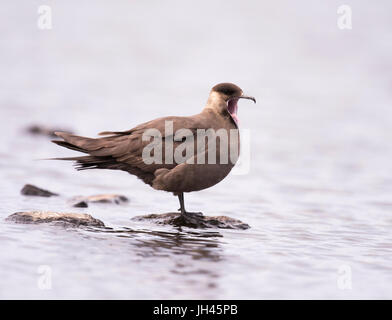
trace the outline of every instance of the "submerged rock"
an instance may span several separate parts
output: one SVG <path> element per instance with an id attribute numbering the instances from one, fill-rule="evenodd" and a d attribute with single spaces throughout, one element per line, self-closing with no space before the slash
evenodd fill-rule
<path id="1" fill-rule="evenodd" d="M 129 201 L 128 198 L 122 195 L 112 194 L 104 194 L 102 195 L 96 195 L 84 197 L 85 196 L 79 196 L 75 197 L 70 200 L 73 207 L 88 207 L 88 203 L 110 203 L 119 204 L 124 203 Z"/>
<path id="2" fill-rule="evenodd" d="M 72 207 L 73 205 L 73 207 L 86 208 L 88 207 L 88 203 L 85 201 L 81 201 L 79 202 L 73 203 Z"/>
<path id="3" fill-rule="evenodd" d="M 88 214 L 74 213 L 61 213 L 53 212 L 33 211 L 28 212 L 18 212 L 13 214 L 6 218 L 7 221 L 12 221 L 18 223 L 23 223 L 27 224 L 32 223 L 55 223 L 65 225 L 69 225 L 80 226 L 78 225 L 89 226 L 104 227 L 104 223 L 100 220 L 95 218 Z"/>
<path id="4" fill-rule="evenodd" d="M 247 224 L 242 222 L 242 221 L 225 216 L 204 216 L 200 213 L 193 213 L 183 216 L 179 213 L 175 212 L 159 214 L 152 214 L 134 217 L 132 220 L 141 221 L 150 221 L 154 222 L 158 224 L 180 226 L 178 227 L 203 228 L 210 228 L 233 229 L 238 229 L 245 230 L 251 227 Z"/>
<path id="5" fill-rule="evenodd" d="M 58 194 L 56 193 L 51 192 L 47 190 L 45 190 L 30 184 L 27 184 L 22 188 L 21 193 L 23 195 L 32 196 L 49 197 L 54 196 L 58 196 Z"/>
<path id="6" fill-rule="evenodd" d="M 56 138 L 57 136 L 53 133 L 58 131 L 61 132 L 67 132 L 72 133 L 70 130 L 62 128 L 50 128 L 40 125 L 32 125 L 26 128 L 26 132 L 27 132 L 34 135 L 42 135 L 47 136 L 51 138 Z"/>

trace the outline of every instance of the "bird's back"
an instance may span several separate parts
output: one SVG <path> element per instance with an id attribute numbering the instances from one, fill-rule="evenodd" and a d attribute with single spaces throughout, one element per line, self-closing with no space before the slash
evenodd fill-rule
<path id="1" fill-rule="evenodd" d="M 52 141 L 58 145 L 88 154 L 84 156 L 60 159 L 65 160 L 73 160 L 77 162 L 79 170 L 98 168 L 105 169 L 123 170 L 136 176 L 146 183 L 157 189 L 174 192 L 174 193 L 195 191 L 207 188 L 219 182 L 228 174 L 235 163 L 236 159 L 235 155 L 230 159 L 232 153 L 239 155 L 239 140 L 237 128 L 232 119 L 216 114 L 210 110 L 204 110 L 202 113 L 188 117 L 169 117 L 159 118 L 139 125 L 127 131 L 119 132 L 104 132 L 105 137 L 97 138 L 88 138 L 61 132 L 55 133 L 65 141 Z M 204 136 L 204 141 L 198 142 L 203 132 L 219 132 L 219 139 L 216 135 L 209 139 Z M 228 138 L 227 147 L 222 145 L 222 136 L 226 133 Z M 229 159 L 228 163 L 224 160 L 226 154 Z M 206 163 L 200 163 L 204 157 Z M 209 163 L 215 158 L 215 163 Z"/>

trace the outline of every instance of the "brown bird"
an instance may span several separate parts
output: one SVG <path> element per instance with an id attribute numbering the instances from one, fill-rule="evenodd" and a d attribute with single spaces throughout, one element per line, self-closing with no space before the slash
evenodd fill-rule
<path id="1" fill-rule="evenodd" d="M 235 164 L 239 154 L 239 142 L 237 104 L 239 99 L 250 99 L 256 103 L 255 98 L 243 95 L 243 91 L 236 85 L 229 83 L 221 83 L 212 88 L 206 105 L 200 114 L 187 117 L 180 117 L 172 116 L 160 118 L 141 124 L 127 131 L 117 132 L 103 132 L 99 134 L 108 136 L 100 138 L 87 138 L 63 132 L 56 132 L 64 141 L 52 141 L 61 146 L 88 154 L 87 156 L 64 158 L 55 158 L 59 160 L 76 160 L 77 170 L 94 169 L 107 169 L 122 170 L 134 175 L 155 189 L 172 192 L 179 197 L 181 215 L 191 214 L 185 210 L 184 201 L 184 192 L 198 191 L 215 185 L 227 176 Z M 202 136 L 207 132 L 211 135 Z"/>

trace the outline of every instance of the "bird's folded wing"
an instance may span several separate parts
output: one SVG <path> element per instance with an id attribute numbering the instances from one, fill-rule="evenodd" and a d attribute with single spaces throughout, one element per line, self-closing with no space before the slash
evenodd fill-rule
<path id="1" fill-rule="evenodd" d="M 188 141 L 186 135 L 192 134 L 196 142 L 196 129 L 204 129 L 202 123 L 196 115 L 192 117 L 169 117 L 161 118 L 147 122 L 127 131 L 114 133 L 110 136 L 96 139 L 83 137 L 61 132 L 55 133 L 65 140 L 66 147 L 89 154 L 95 157 L 103 157 L 108 158 L 122 164 L 138 168 L 147 172 L 153 172 L 160 168 L 166 168 L 170 169 L 176 166 L 178 163 L 162 163 L 146 164 L 143 158 L 143 151 L 146 146 L 152 142 L 148 139 L 143 139 L 143 134 L 150 129 L 155 129 L 160 135 L 162 146 L 162 150 L 165 150 L 165 143 L 171 139 L 174 149 L 185 140 Z M 182 129 L 188 129 L 186 134 L 182 136 L 182 141 L 173 141 L 173 134 Z M 172 130 L 167 130 L 168 126 L 172 126 Z"/>

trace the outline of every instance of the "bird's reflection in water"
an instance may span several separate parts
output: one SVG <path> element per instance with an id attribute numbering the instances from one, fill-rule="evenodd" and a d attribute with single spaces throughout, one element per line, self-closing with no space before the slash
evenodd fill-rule
<path id="1" fill-rule="evenodd" d="M 218 290 L 219 268 L 219 262 L 223 260 L 220 239 L 222 236 L 219 232 L 172 229 L 173 231 L 167 231 L 131 229 L 127 227 L 117 228 L 88 228 L 89 237 L 91 237 L 91 232 L 100 239 L 104 238 L 111 241 L 120 238 L 126 242 L 122 241 L 122 245 L 132 246 L 132 253 L 138 258 L 134 261 L 142 268 L 146 268 L 146 270 L 158 268 L 159 272 L 162 276 L 159 281 L 175 283 L 179 290 L 189 290 L 197 292 L 201 290 L 208 290 L 209 293 L 213 294 L 213 290 Z"/>
<path id="2" fill-rule="evenodd" d="M 88 227 L 87 230 L 98 235 L 111 235 L 120 238 L 126 238 L 133 239 L 129 243 L 136 248 L 137 255 L 144 258 L 155 257 L 168 257 L 170 258 L 189 257 L 193 260 L 199 260 L 207 262 L 218 262 L 222 260 L 221 254 L 220 239 L 223 236 L 218 232 L 201 230 L 194 231 L 189 229 L 185 230 L 180 228 L 172 231 L 144 230 L 145 229 L 132 229 L 127 227 L 115 228 L 103 227 L 105 228 Z M 176 269 L 172 271 L 179 274 L 184 266 L 181 262 L 176 262 Z M 205 272 L 201 269 L 195 272 L 202 273 Z"/>

